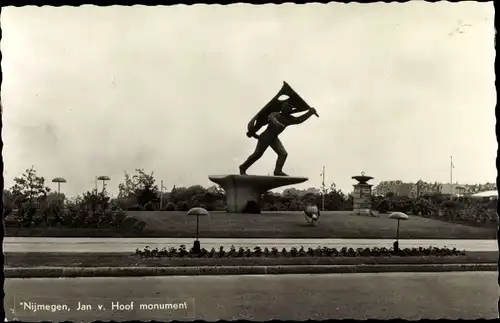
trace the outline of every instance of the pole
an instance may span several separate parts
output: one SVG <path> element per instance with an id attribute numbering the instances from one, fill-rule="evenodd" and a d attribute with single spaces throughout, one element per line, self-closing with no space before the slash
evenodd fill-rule
<path id="1" fill-rule="evenodd" d="M 453 165 L 452 156 L 450 156 L 450 194 L 452 197 L 453 193 L 453 167 L 454 167 Z"/>
<path id="2" fill-rule="evenodd" d="M 60 194 L 60 182 L 58 182 L 58 194 Z"/>
<path id="3" fill-rule="evenodd" d="M 163 181 L 161 181 L 160 194 L 160 210 L 162 210 L 163 193 Z"/>
<path id="4" fill-rule="evenodd" d="M 201 249 L 199 239 L 198 241 L 199 225 L 199 214 L 197 214 L 196 231 L 196 239 L 193 246 L 193 252 L 196 253 L 200 253 Z"/>
<path id="5" fill-rule="evenodd" d="M 399 227 L 400 221 L 398 218 L 397 231 L 397 235 L 396 240 L 393 246 L 394 246 L 394 251 L 397 252 L 399 251 Z"/>
<path id="6" fill-rule="evenodd" d="M 95 176 L 95 185 L 96 195 L 98 191 L 98 178 L 99 177 Z"/>
<path id="7" fill-rule="evenodd" d="M 398 242 L 399 240 L 399 231 L 400 221 L 398 218 L 397 231 L 397 238 L 396 236 Z"/>
<path id="8" fill-rule="evenodd" d="M 325 172 L 325 166 L 323 166 L 322 177 L 322 186 L 323 190 L 322 195 L 322 211 L 324 211 L 325 203 Z"/>
<path id="9" fill-rule="evenodd" d="M 197 214 L 197 218 L 196 231 L 196 241 L 198 241 L 199 231 L 199 214 Z"/>

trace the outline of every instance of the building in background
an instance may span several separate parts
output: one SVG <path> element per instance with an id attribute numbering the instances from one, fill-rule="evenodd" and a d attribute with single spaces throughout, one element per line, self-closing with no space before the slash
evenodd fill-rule
<path id="1" fill-rule="evenodd" d="M 466 189 L 465 185 L 463 185 L 456 183 L 452 184 L 446 183 L 448 184 L 442 184 L 441 193 L 444 194 L 449 194 L 454 195 L 461 196 L 465 195 L 466 191 Z"/>
<path id="2" fill-rule="evenodd" d="M 405 183 L 401 181 L 398 180 L 394 181 L 383 181 L 378 184 L 374 189 L 374 194 L 378 196 L 384 196 L 390 192 L 397 196 L 403 196 L 412 197 L 420 196 L 431 193 L 438 193 L 440 190 L 440 184 L 436 183 L 428 183 L 421 181 L 414 183 Z"/>
<path id="3" fill-rule="evenodd" d="M 416 188 L 415 184 L 411 183 L 401 183 L 398 187 L 396 191 L 396 195 L 399 196 L 412 197 L 412 189 L 415 185 Z"/>
<path id="4" fill-rule="evenodd" d="M 426 194 L 438 193 L 445 194 L 451 194 L 459 196 L 464 196 L 475 194 L 481 192 L 493 190 L 497 189 L 495 183 L 477 184 L 469 185 L 471 184 L 461 184 L 457 183 L 451 184 L 449 183 L 443 184 L 435 182 L 434 183 L 430 183 L 422 181 L 406 183 L 399 180 L 393 181 L 383 181 L 381 182 L 373 188 L 373 194 L 377 196 L 384 196 L 390 192 L 397 196 L 402 196 L 413 197 L 422 196 Z"/>

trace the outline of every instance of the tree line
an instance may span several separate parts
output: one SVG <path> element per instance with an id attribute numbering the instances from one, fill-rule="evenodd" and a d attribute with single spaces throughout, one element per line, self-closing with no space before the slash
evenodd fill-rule
<path id="1" fill-rule="evenodd" d="M 118 185 L 118 194 L 117 198 L 111 198 L 104 187 L 102 191 L 90 190 L 71 198 L 67 198 L 63 193 L 54 192 L 47 186 L 44 176 L 38 176 L 35 169 L 32 167 L 24 172 L 21 176 L 14 178 L 14 185 L 9 189 L 3 191 L 4 217 L 15 213 L 20 225 L 27 226 L 43 224 L 48 225 L 61 224 L 72 227 L 112 225 L 124 217 L 123 211 L 186 211 L 193 207 L 201 206 L 210 211 L 224 211 L 226 207 L 226 196 L 224 190 L 216 185 L 206 188 L 200 185 L 194 185 L 187 187 L 173 187 L 170 192 L 160 192 L 154 176 L 154 172 L 149 173 L 141 169 L 136 169 L 133 175 L 125 172 L 123 182 Z M 302 211 L 307 204 L 314 204 L 320 206 L 324 203 L 325 210 L 352 210 L 352 196 L 345 194 L 333 184 L 328 188 L 320 190 L 316 189 L 300 190 L 293 188 L 287 189 L 282 193 L 267 192 L 263 194 L 260 207 L 264 211 Z"/>
<path id="2" fill-rule="evenodd" d="M 118 185 L 118 196 L 112 199 L 104 188 L 101 192 L 95 189 L 71 198 L 53 191 L 45 185 L 45 178 L 37 175 L 33 167 L 14 179 L 14 185 L 9 189 L 3 191 L 4 217 L 15 216 L 13 220 L 19 226 L 60 225 L 67 227 L 119 227 L 125 219 L 125 211 L 186 211 L 193 207 L 201 206 L 210 211 L 224 211 L 226 206 L 226 196 L 224 190 L 218 186 L 205 187 L 198 185 L 186 187 L 175 187 L 169 192 L 161 193 L 156 183 L 153 172 L 149 173 L 137 168 L 133 174 L 125 172 L 123 182 Z M 397 211 L 428 217 L 439 217 L 450 221 L 468 224 L 495 225 L 497 220 L 496 211 L 496 201 L 466 197 L 454 198 L 438 193 L 427 194 L 419 198 L 399 197 L 390 192 L 383 196 L 372 196 L 372 209 L 382 213 Z M 352 210 L 352 195 L 343 193 L 332 184 L 329 188 L 300 190 L 293 188 L 288 188 L 282 193 L 267 192 L 263 194 L 260 207 L 262 211 L 302 211 L 308 205 L 313 204 L 330 211 Z"/>

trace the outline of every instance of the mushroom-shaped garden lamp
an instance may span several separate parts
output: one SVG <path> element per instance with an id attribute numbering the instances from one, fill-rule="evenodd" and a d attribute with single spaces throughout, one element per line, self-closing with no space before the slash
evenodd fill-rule
<path id="1" fill-rule="evenodd" d="M 202 250 L 201 249 L 200 243 L 198 239 L 199 235 L 199 216 L 208 216 L 209 212 L 205 209 L 201 207 L 194 207 L 189 210 L 187 214 L 190 215 L 196 215 L 197 218 L 196 223 L 196 239 L 194 242 L 193 251 L 194 253 L 198 253 Z"/>
<path id="2" fill-rule="evenodd" d="M 394 244 L 394 250 L 397 251 L 399 250 L 399 228 L 400 220 L 407 220 L 410 218 L 405 213 L 399 212 L 394 212 L 389 215 L 390 220 L 391 219 L 395 219 L 398 221 L 397 228 L 397 232 L 396 241 Z"/>
<path id="3" fill-rule="evenodd" d="M 103 182 L 103 193 L 105 190 L 105 182 L 110 180 L 110 177 L 106 176 L 99 176 L 98 179 L 99 180 Z"/>
<path id="4" fill-rule="evenodd" d="M 60 177 L 57 177 L 53 179 L 52 180 L 53 183 L 57 183 L 58 185 L 58 194 L 60 194 L 60 185 L 61 183 L 65 183 L 67 182 L 64 178 Z"/>

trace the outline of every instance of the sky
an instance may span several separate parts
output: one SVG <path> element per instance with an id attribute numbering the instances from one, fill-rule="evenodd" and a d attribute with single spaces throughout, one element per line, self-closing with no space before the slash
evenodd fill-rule
<path id="1" fill-rule="evenodd" d="M 280 89 L 285 80 L 320 114 L 302 124 L 287 128 L 280 138 L 289 154 L 284 171 L 293 176 L 304 176 L 310 179 L 296 188 L 320 187 L 322 166 L 326 166 L 326 185 L 333 182 L 345 192 L 350 192 L 355 181 L 351 177 L 364 172 L 373 178 L 372 185 L 384 180 L 450 182 L 450 155 L 454 161 L 453 180 L 463 184 L 494 182 L 497 174 L 495 164 L 497 143 L 494 131 L 496 98 L 494 67 L 494 10 L 492 2 L 429 3 L 419 1 L 407 3 L 274 5 L 199 5 L 111 7 L 4 7 L 1 16 L 2 38 L 1 43 L 3 80 L 1 91 L 3 125 L 2 129 L 5 187 L 13 186 L 13 178 L 32 166 L 49 181 L 56 176 L 68 180 L 61 189 L 69 196 L 93 189 L 96 175 L 109 175 L 108 189 L 115 195 L 125 172 L 140 168 L 155 173 L 158 184 L 162 179 L 168 191 L 173 186 L 212 185 L 207 175 L 237 174 L 239 165 L 255 148 L 256 140 L 245 137 L 247 123 Z M 276 154 L 270 149 L 247 173 L 267 175 L 273 172 Z"/>

